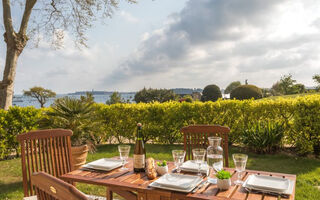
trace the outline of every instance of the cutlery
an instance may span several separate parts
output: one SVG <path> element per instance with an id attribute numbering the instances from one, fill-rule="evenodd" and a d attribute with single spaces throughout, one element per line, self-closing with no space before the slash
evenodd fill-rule
<path id="1" fill-rule="evenodd" d="M 191 193 L 195 193 L 196 192 L 204 186 L 204 185 L 209 181 L 205 180 L 203 181 L 195 188 L 191 191 Z"/>

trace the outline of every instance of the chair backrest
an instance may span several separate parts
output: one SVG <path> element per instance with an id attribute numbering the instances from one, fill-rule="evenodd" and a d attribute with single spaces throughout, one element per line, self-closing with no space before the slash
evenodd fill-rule
<path id="1" fill-rule="evenodd" d="M 41 130 L 33 131 L 21 134 L 17 136 L 17 140 L 21 143 L 21 159 L 22 167 L 23 183 L 24 195 L 25 197 L 34 195 L 34 191 L 32 185 L 31 175 L 35 172 L 43 171 L 54 176 L 59 178 L 62 175 L 71 171 L 71 142 L 70 138 L 72 134 L 72 130 L 56 129 L 52 129 L 48 130 Z"/>
<path id="2" fill-rule="evenodd" d="M 38 200 L 88 200 L 88 199 L 85 194 L 81 192 L 74 187 L 74 186 L 63 181 L 46 173 L 42 172 L 36 172 L 31 176 L 32 182 L 35 188 L 37 197 Z"/>
<path id="3" fill-rule="evenodd" d="M 188 160 L 193 159 L 192 150 L 192 149 L 197 148 L 207 148 L 208 146 L 208 137 L 213 136 L 218 136 L 222 138 L 222 143 L 221 145 L 223 149 L 224 153 L 224 165 L 225 167 L 229 167 L 228 155 L 228 133 L 230 132 L 230 128 L 224 126 L 216 125 L 192 125 L 181 128 L 181 131 L 184 135 L 184 149 L 186 152 L 186 159 Z"/>

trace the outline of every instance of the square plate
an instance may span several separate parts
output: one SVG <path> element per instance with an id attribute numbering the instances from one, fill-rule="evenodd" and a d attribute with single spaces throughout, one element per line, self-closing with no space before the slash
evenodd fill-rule
<path id="1" fill-rule="evenodd" d="M 162 186 L 179 188 L 180 189 L 187 189 L 195 185 L 202 180 L 202 178 L 198 176 L 189 175 L 175 174 L 165 174 L 160 178 L 155 181 L 158 184 L 162 185 Z"/>
<path id="2" fill-rule="evenodd" d="M 175 191 L 188 193 L 190 192 L 196 187 L 203 181 L 200 177 L 197 178 L 199 178 L 195 183 L 191 185 L 187 188 L 183 189 L 185 188 L 180 188 L 168 186 L 157 183 L 157 181 L 155 181 L 148 185 L 151 187 L 162 189 Z M 184 176 L 190 176 L 192 175 L 181 175 Z M 197 176 L 192 176 L 194 177 L 195 177 Z M 158 181 L 160 179 L 159 177 Z M 179 175 L 178 173 L 177 175 Z"/>
<path id="3" fill-rule="evenodd" d="M 270 176 L 256 175 L 249 175 L 249 176 L 243 184 L 242 186 L 248 189 L 260 191 L 268 193 L 268 192 L 273 193 L 280 194 L 291 195 L 293 191 L 294 183 L 293 181 L 288 179 L 275 177 Z"/>
<path id="4" fill-rule="evenodd" d="M 196 172 L 197 174 L 198 170 L 198 165 L 195 161 L 191 160 L 189 160 L 185 162 L 180 166 L 182 167 L 180 167 L 182 171 L 191 172 Z M 203 173 L 207 174 L 209 170 L 209 167 L 206 162 L 203 162 L 202 166 L 201 164 L 200 172 Z"/>
<path id="5" fill-rule="evenodd" d="M 86 164 L 81 167 L 83 167 L 91 169 L 103 170 L 104 171 L 109 171 L 122 166 L 122 161 L 120 160 L 106 158 L 102 158 L 102 159 L 97 160 Z"/>

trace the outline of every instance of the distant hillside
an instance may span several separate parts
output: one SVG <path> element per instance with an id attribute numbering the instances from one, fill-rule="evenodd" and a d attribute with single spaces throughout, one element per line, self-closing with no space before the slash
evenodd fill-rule
<path id="1" fill-rule="evenodd" d="M 170 89 L 176 94 L 181 95 L 191 95 L 196 92 L 202 93 L 202 89 L 198 88 L 192 88 L 194 89 L 190 88 L 172 88 L 174 89 Z"/>

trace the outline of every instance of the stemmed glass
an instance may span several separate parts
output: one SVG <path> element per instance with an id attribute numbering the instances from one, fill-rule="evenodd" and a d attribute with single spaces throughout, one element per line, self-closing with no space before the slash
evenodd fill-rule
<path id="1" fill-rule="evenodd" d="M 198 174 L 196 175 L 200 176 L 202 175 L 201 172 L 201 165 L 204 161 L 206 153 L 206 150 L 205 149 L 197 148 L 192 150 L 193 154 L 193 158 L 198 165 Z"/>
<path id="2" fill-rule="evenodd" d="M 241 173 L 245 170 L 248 157 L 246 154 L 233 154 L 233 159 L 236 170 L 238 174 L 238 179 L 234 182 L 236 185 L 240 185 L 244 182 L 241 179 Z"/>
<path id="3" fill-rule="evenodd" d="M 181 172 L 181 168 L 180 167 L 184 161 L 186 152 L 183 150 L 172 150 L 172 153 L 175 165 L 177 167 L 176 171 L 179 173 Z"/>
<path id="4" fill-rule="evenodd" d="M 120 170 L 122 171 L 127 170 L 129 169 L 124 167 L 124 166 L 129 155 L 130 149 L 131 147 L 128 145 L 119 145 L 118 148 L 118 150 L 120 154 L 120 158 L 122 161 L 122 166 Z"/>

